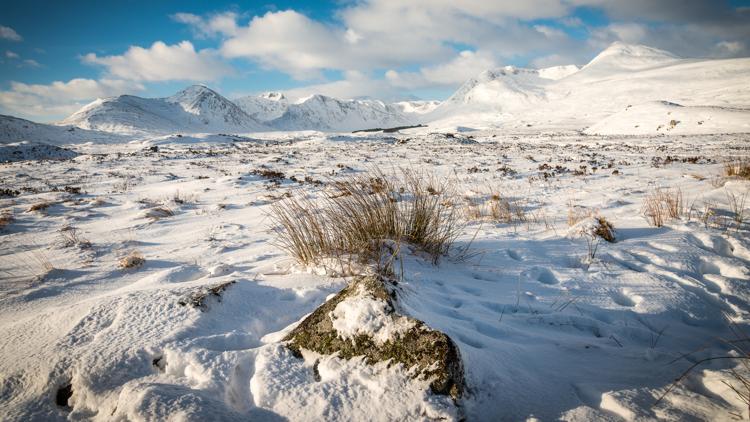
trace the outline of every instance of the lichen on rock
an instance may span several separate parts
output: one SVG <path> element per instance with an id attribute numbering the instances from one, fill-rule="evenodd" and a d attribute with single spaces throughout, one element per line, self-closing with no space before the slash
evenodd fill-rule
<path id="1" fill-rule="evenodd" d="M 395 297 L 390 280 L 380 276 L 361 276 L 331 299 L 319 307 L 284 338 L 289 348 L 298 354 L 304 349 L 327 355 L 335 354 L 344 359 L 362 355 L 369 364 L 386 361 L 403 364 L 407 368 L 412 368 L 416 377 L 429 380 L 431 389 L 434 393 L 449 395 L 456 399 L 461 396 L 464 388 L 463 368 L 458 348 L 446 334 L 428 327 L 424 322 L 398 313 L 394 305 Z"/>

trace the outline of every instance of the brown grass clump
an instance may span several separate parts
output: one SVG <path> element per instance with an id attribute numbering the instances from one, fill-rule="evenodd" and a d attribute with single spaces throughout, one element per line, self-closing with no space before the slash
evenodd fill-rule
<path id="1" fill-rule="evenodd" d="M 157 206 L 146 211 L 144 216 L 153 220 L 157 220 L 175 215 L 175 212 L 171 208 L 164 206 Z"/>
<path id="2" fill-rule="evenodd" d="M 59 243 L 61 247 L 69 247 L 76 246 L 82 249 L 87 249 L 91 247 L 92 243 L 87 239 L 80 235 L 79 230 L 72 226 L 64 226 L 60 231 L 59 239 Z"/>
<path id="3" fill-rule="evenodd" d="M 301 195 L 286 198 L 271 205 L 270 217 L 276 228 L 278 246 L 290 253 L 296 260 L 305 265 L 320 263 L 323 258 L 355 257 L 362 262 L 379 262 L 384 245 L 404 242 L 414 246 L 429 254 L 434 262 L 446 254 L 463 227 L 459 222 L 459 211 L 453 206 L 457 201 L 450 184 L 435 177 L 404 169 L 390 177 L 376 169 L 368 174 L 348 176 L 335 184 L 335 191 L 324 193 L 322 200 L 314 201 Z"/>
<path id="4" fill-rule="evenodd" d="M 646 197 L 642 209 L 642 213 L 650 225 L 657 227 L 662 227 L 667 220 L 680 218 L 684 210 L 684 204 L 682 192 L 679 188 L 674 190 L 664 189 L 657 189 Z"/>
<path id="5" fill-rule="evenodd" d="M 575 225 L 581 221 L 591 216 L 592 214 L 591 210 L 584 207 L 575 205 L 572 200 L 569 203 L 567 217 L 567 223 L 570 228 Z"/>
<path id="6" fill-rule="evenodd" d="M 517 202 L 496 192 L 493 192 L 488 195 L 477 198 L 467 197 L 464 213 L 467 220 L 487 220 L 505 223 L 509 224 L 526 222 L 528 220 L 525 208 Z"/>
<path id="7" fill-rule="evenodd" d="M 616 241 L 614 225 L 605 217 L 600 215 L 596 212 L 581 206 L 575 206 L 572 201 L 569 203 L 567 223 L 570 227 L 574 226 L 582 221 L 590 219 L 593 224 L 587 223 L 582 229 L 582 233 L 589 236 L 601 238 L 611 243 Z"/>
<path id="8" fill-rule="evenodd" d="M 14 219 L 13 213 L 12 210 L 7 209 L 0 212 L 0 229 L 2 229 L 9 225 Z"/>
<path id="9" fill-rule="evenodd" d="M 145 259 L 141 253 L 137 251 L 132 251 L 131 253 L 120 259 L 118 264 L 119 268 L 124 269 L 131 269 L 139 267 L 145 263 Z"/>
<path id="10" fill-rule="evenodd" d="M 604 217 L 598 216 L 600 217 L 596 217 L 597 223 L 593 234 L 611 243 L 615 242 L 615 230 L 613 224 Z"/>
<path id="11" fill-rule="evenodd" d="M 31 205 L 27 210 L 27 212 L 30 212 L 43 211 L 50 207 L 52 204 L 53 206 L 52 202 L 47 201 L 43 201 Z"/>
<path id="12" fill-rule="evenodd" d="M 750 158 L 740 158 L 742 159 L 737 159 L 724 164 L 724 175 L 728 177 L 736 177 L 744 179 L 750 180 Z"/>

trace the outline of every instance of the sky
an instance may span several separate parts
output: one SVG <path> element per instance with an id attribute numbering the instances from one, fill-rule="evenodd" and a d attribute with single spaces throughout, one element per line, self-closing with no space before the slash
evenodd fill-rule
<path id="1" fill-rule="evenodd" d="M 109 2 L 87 0 L 69 1 L 0 1 L 0 113 L 42 122 L 59 121 L 97 98 L 126 94 L 148 97 L 166 97 L 189 85 L 205 84 L 230 99 L 270 91 L 284 91 L 291 99 L 318 93 L 343 98 L 369 97 L 389 101 L 405 99 L 445 99 L 466 80 L 486 69 L 509 65 L 537 68 L 571 64 L 583 65 L 615 40 L 660 48 L 686 58 L 729 58 L 750 56 L 750 0 L 407 0 L 264 1 L 256 2 L 125 0 Z"/>

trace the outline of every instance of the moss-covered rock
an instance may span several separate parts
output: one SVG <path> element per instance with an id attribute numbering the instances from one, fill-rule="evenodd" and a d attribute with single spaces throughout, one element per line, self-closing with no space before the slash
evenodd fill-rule
<path id="1" fill-rule="evenodd" d="M 347 359 L 357 356 L 364 356 L 368 363 L 387 361 L 403 364 L 407 368 L 414 368 L 415 376 L 424 379 L 429 379 L 433 393 L 449 395 L 456 399 L 462 394 L 464 385 L 463 369 L 458 348 L 446 334 L 429 328 L 421 321 L 398 314 L 394 305 L 395 295 L 388 280 L 374 276 L 364 276 L 356 279 L 348 286 L 331 299 L 318 308 L 284 338 L 289 348 L 299 355 L 301 348 L 328 355 L 338 353 L 339 357 Z M 384 302 L 385 317 L 393 319 L 389 323 L 398 321 L 399 327 L 406 327 L 384 341 L 368 333 L 359 333 L 351 336 L 343 335 L 335 329 L 333 316 L 338 305 L 345 300 L 351 300 L 359 296 Z"/>

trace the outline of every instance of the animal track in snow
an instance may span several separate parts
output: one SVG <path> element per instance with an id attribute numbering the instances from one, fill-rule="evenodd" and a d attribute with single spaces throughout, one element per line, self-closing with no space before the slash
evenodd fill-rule
<path id="1" fill-rule="evenodd" d="M 535 266 L 530 269 L 523 272 L 522 274 L 527 278 L 535 280 L 543 284 L 551 285 L 558 284 L 559 281 L 553 272 L 547 268 Z"/>
<path id="2" fill-rule="evenodd" d="M 523 258 L 519 253 L 518 251 L 512 249 L 508 249 L 507 251 L 507 255 L 512 259 L 516 261 L 521 261 L 524 259 Z"/>
<path id="3" fill-rule="evenodd" d="M 615 304 L 626 307 L 635 307 L 640 300 L 640 297 L 632 296 L 628 289 L 623 289 L 621 290 L 614 290 L 610 292 L 610 296 Z"/>

